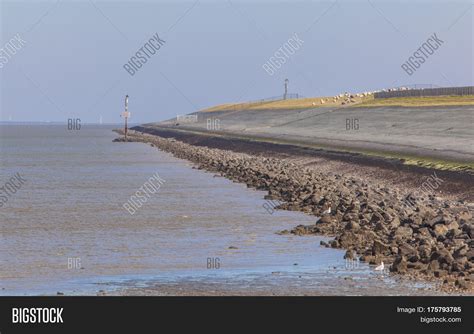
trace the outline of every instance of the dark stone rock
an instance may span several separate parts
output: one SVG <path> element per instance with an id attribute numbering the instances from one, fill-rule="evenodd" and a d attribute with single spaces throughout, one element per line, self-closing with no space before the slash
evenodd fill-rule
<path id="1" fill-rule="evenodd" d="M 422 270 L 427 268 L 427 265 L 420 262 L 408 262 L 407 264 L 407 268 L 410 269 Z"/>
<path id="2" fill-rule="evenodd" d="M 360 236 L 352 231 L 347 230 L 342 233 L 342 234 L 338 239 L 343 248 L 349 248 L 356 247 L 360 245 Z"/>
<path id="3" fill-rule="evenodd" d="M 467 257 L 469 261 L 474 261 L 474 249 L 471 249 L 467 252 L 466 252 L 465 256 Z"/>
<path id="4" fill-rule="evenodd" d="M 390 253 L 388 245 L 378 240 L 375 240 L 372 247 L 372 251 L 373 255 L 386 255 Z"/>
<path id="5" fill-rule="evenodd" d="M 343 215 L 343 220 L 346 221 L 359 221 L 359 217 L 358 213 L 354 212 L 348 212 Z"/>
<path id="6" fill-rule="evenodd" d="M 381 232 L 383 234 L 387 234 L 388 231 L 386 227 L 382 222 L 378 222 L 375 227 L 374 230 L 377 232 Z"/>
<path id="7" fill-rule="evenodd" d="M 408 257 L 418 254 L 415 248 L 411 246 L 407 243 L 405 242 L 401 242 L 398 247 L 399 255 L 400 255 Z"/>
<path id="8" fill-rule="evenodd" d="M 431 257 L 431 260 L 436 260 L 441 264 L 443 264 L 444 263 L 449 265 L 453 263 L 454 262 L 454 258 L 453 257 L 449 251 L 445 249 L 441 249 L 439 250 L 434 252 Z"/>
<path id="9" fill-rule="evenodd" d="M 447 270 L 443 270 L 439 269 L 441 270 L 435 270 L 434 272 L 434 276 L 438 278 L 442 278 L 448 275 L 448 271 Z"/>
<path id="10" fill-rule="evenodd" d="M 408 261 L 414 263 L 419 261 L 420 259 L 419 255 L 416 253 L 414 254 L 410 256 L 409 255 Z"/>
<path id="11" fill-rule="evenodd" d="M 424 237 L 431 237 L 431 234 L 428 228 L 427 227 L 423 227 L 418 229 L 418 233 Z"/>
<path id="12" fill-rule="evenodd" d="M 464 224 L 462 228 L 462 231 L 466 233 L 470 238 L 474 238 L 474 224 Z"/>
<path id="13" fill-rule="evenodd" d="M 466 257 L 469 250 L 468 246 L 466 245 L 462 247 L 461 247 L 454 252 L 453 254 L 454 258 Z"/>
<path id="14" fill-rule="evenodd" d="M 440 267 L 439 262 L 437 260 L 433 260 L 429 263 L 428 268 L 428 269 L 434 272 L 435 271 L 439 269 Z"/>
<path id="15" fill-rule="evenodd" d="M 390 271 L 400 273 L 406 273 L 407 271 L 407 261 L 405 257 L 403 256 L 398 256 L 395 260 L 391 267 L 390 266 Z"/>
<path id="16" fill-rule="evenodd" d="M 467 258 L 463 257 L 465 258 L 460 258 L 460 260 L 458 260 L 452 264 L 451 269 L 452 267 L 452 271 L 459 272 L 463 272 L 468 261 L 467 262 Z"/>
<path id="17" fill-rule="evenodd" d="M 453 239 L 460 235 L 461 233 L 462 235 L 462 231 L 460 229 L 456 228 L 449 230 L 446 235 L 446 238 Z"/>
<path id="18" fill-rule="evenodd" d="M 399 227 L 400 225 L 400 221 L 398 217 L 394 217 L 394 218 L 390 223 L 390 227 L 395 228 Z"/>
<path id="19" fill-rule="evenodd" d="M 379 222 L 382 222 L 384 219 L 382 215 L 380 213 L 376 212 L 372 215 L 370 222 L 370 223 L 375 224 Z"/>
<path id="20" fill-rule="evenodd" d="M 431 247 L 428 245 L 424 244 L 424 245 L 419 246 L 418 250 L 418 254 L 419 254 L 421 260 L 426 263 L 428 262 L 431 256 Z"/>
<path id="21" fill-rule="evenodd" d="M 395 237 L 398 238 L 406 239 L 407 238 L 411 238 L 413 234 L 413 232 L 412 228 L 405 226 L 399 226 L 396 231 L 395 233 Z"/>
<path id="22" fill-rule="evenodd" d="M 443 215 L 439 215 L 427 221 L 424 225 L 431 227 L 433 227 L 437 224 L 444 224 L 445 220 L 445 217 Z"/>
<path id="23" fill-rule="evenodd" d="M 332 217 L 329 215 L 323 215 L 318 221 L 317 223 L 327 224 L 331 224 L 333 221 Z"/>
<path id="24" fill-rule="evenodd" d="M 472 288 L 473 284 L 471 281 L 467 281 L 466 279 L 462 279 L 458 278 L 455 282 L 455 284 L 458 288 L 462 289 L 467 290 Z"/>
<path id="25" fill-rule="evenodd" d="M 333 240 L 328 244 L 330 244 L 332 248 L 338 248 L 339 246 L 339 244 L 337 240 Z"/>
<path id="26" fill-rule="evenodd" d="M 360 229 L 360 225 L 357 223 L 353 221 L 351 221 L 346 224 L 345 229 L 348 230 L 356 231 Z"/>
<path id="27" fill-rule="evenodd" d="M 352 250 L 347 250 L 344 256 L 344 259 L 348 259 L 353 260 L 356 258 L 356 253 Z"/>

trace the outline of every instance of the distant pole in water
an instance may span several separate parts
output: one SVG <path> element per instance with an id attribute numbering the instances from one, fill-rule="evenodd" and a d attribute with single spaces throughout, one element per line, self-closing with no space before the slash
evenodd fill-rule
<path id="1" fill-rule="evenodd" d="M 288 86 L 289 80 L 287 79 L 285 79 L 285 87 L 284 100 L 288 99 L 287 98 L 288 90 Z"/>
<path id="2" fill-rule="evenodd" d="M 128 111 L 128 100 L 129 96 L 127 95 L 126 94 L 125 101 L 125 111 L 120 115 L 125 118 L 125 124 L 124 128 L 125 140 L 127 139 L 128 123 L 128 118 L 130 117 L 130 113 Z"/>

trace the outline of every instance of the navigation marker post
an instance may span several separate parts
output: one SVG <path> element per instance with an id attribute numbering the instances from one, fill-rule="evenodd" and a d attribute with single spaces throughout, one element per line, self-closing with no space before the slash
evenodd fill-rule
<path id="1" fill-rule="evenodd" d="M 121 113 L 121 117 L 124 117 L 125 119 L 124 133 L 125 135 L 125 142 L 127 139 L 127 132 L 128 128 L 127 123 L 128 123 L 128 119 L 130 116 L 130 112 L 128 112 L 128 100 L 129 96 L 127 95 L 126 94 L 125 101 L 125 111 Z"/>

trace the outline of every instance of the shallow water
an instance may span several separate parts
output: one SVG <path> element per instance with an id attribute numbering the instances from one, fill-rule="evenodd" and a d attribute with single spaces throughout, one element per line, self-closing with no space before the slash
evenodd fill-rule
<path id="1" fill-rule="evenodd" d="M 191 164 L 142 143 L 111 143 L 116 136 L 111 126 L 83 125 L 80 131 L 69 131 L 63 125 L 0 125 L 1 149 L 0 181 L 2 185 L 18 171 L 27 181 L 0 209 L 1 232 L 0 255 L 1 260 L 0 285 L 2 295 L 55 294 L 57 290 L 69 294 L 94 294 L 99 290 L 132 289 L 160 282 L 186 287 L 188 283 L 232 282 L 228 289 L 244 289 L 250 283 L 289 291 L 296 286 L 292 277 L 306 278 L 307 282 L 296 288 L 304 292 L 305 286 L 310 286 L 311 291 L 350 293 L 353 279 L 335 286 L 341 276 L 349 276 L 365 282 L 367 289 L 360 293 L 371 293 L 371 286 L 389 289 L 394 284 L 392 279 L 379 277 L 366 265 L 358 264 L 356 272 L 343 261 L 343 251 L 319 247 L 320 237 L 281 236 L 274 233 L 301 224 L 312 224 L 316 218 L 300 213 L 277 211 L 270 215 L 263 207 L 265 192 L 254 190 L 204 171 L 193 169 Z M 134 215 L 130 215 L 122 206 L 155 172 L 166 181 Z M 219 259 L 219 268 L 208 269 L 209 258 Z M 408 294 L 416 290 L 417 286 L 408 283 L 401 292 Z"/>

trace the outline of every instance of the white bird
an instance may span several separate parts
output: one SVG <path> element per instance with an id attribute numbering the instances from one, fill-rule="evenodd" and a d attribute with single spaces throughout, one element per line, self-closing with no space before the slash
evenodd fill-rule
<path id="1" fill-rule="evenodd" d="M 376 271 L 383 271 L 384 269 L 384 265 L 383 260 L 380 265 L 375 268 Z"/>
<path id="2" fill-rule="evenodd" d="M 323 210 L 325 210 L 321 213 L 324 214 L 330 214 L 331 212 L 331 205 L 329 203 L 325 203 L 323 206 Z"/>

